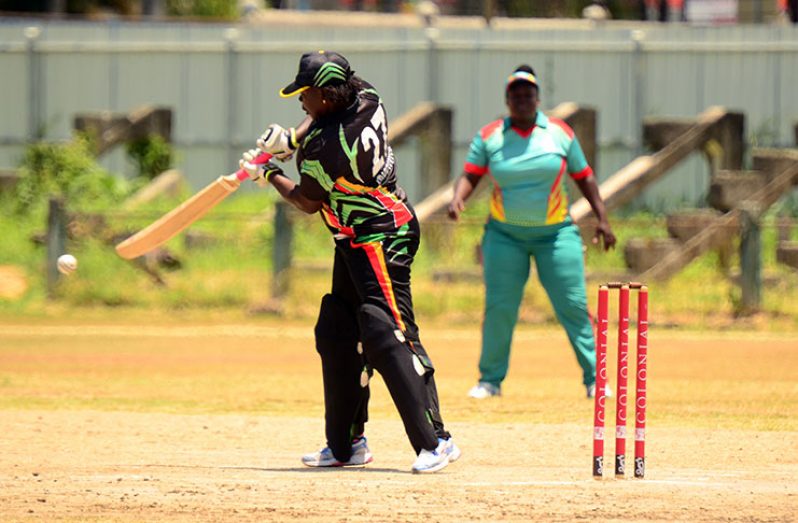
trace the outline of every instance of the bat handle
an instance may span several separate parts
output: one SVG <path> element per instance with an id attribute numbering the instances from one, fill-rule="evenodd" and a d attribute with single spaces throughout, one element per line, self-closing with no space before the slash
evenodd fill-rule
<path id="1" fill-rule="evenodd" d="M 260 164 L 267 163 L 274 156 L 269 153 L 263 152 L 254 159 L 252 163 L 256 164 Z M 235 172 L 235 176 L 238 181 L 242 182 L 249 179 L 249 175 L 244 169 L 240 169 Z"/>

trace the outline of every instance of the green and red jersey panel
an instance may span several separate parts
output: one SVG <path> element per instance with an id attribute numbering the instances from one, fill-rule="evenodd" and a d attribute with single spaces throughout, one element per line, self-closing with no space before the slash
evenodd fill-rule
<path id="1" fill-rule="evenodd" d="M 343 111 L 315 121 L 300 146 L 297 157 L 297 164 L 300 174 L 300 192 L 307 198 L 322 202 L 322 218 L 334 234 L 355 239 L 382 233 L 390 233 L 412 220 L 413 214 L 406 200 L 404 192 L 397 184 L 395 158 L 387 139 L 388 125 L 384 107 L 377 92 L 365 82 L 354 103 Z"/>

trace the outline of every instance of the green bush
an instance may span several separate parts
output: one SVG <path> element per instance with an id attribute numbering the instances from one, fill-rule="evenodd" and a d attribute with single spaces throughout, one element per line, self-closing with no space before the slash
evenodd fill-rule
<path id="1" fill-rule="evenodd" d="M 29 146 L 19 167 L 20 179 L 14 190 L 15 209 L 18 214 L 28 214 L 44 206 L 51 195 L 64 198 L 70 208 L 82 210 L 104 209 L 121 200 L 128 192 L 126 184 L 110 175 L 96 161 L 92 153 L 89 140 L 82 136 L 77 136 L 73 141 L 61 143 L 38 142 Z"/>
<path id="2" fill-rule="evenodd" d="M 127 144 L 127 153 L 130 159 L 137 165 L 138 171 L 138 176 L 150 180 L 172 167 L 174 159 L 172 146 L 162 137 L 158 135 L 149 135 L 148 137 L 133 141 Z"/>
<path id="3" fill-rule="evenodd" d="M 166 7 L 167 14 L 175 16 L 193 16 L 223 19 L 234 19 L 238 17 L 238 9 L 236 0 L 166 0 Z"/>

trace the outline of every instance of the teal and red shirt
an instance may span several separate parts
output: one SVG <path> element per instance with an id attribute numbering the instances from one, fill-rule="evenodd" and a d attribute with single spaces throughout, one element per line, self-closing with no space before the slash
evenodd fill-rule
<path id="1" fill-rule="evenodd" d="M 465 172 L 479 176 L 489 175 L 494 185 L 490 206 L 491 218 L 500 222 L 524 226 L 540 226 L 560 223 L 569 218 L 564 175 L 568 175 L 577 180 L 589 176 L 592 172 L 573 130 L 562 120 L 550 118 L 538 110 L 535 126 L 527 131 L 513 127 L 509 117 L 494 121 L 480 129 L 472 141 L 464 168 Z"/>

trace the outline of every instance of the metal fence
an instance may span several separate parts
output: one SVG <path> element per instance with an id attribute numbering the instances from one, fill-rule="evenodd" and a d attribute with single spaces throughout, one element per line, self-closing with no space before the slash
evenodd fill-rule
<path id="1" fill-rule="evenodd" d="M 309 17 L 302 23 L 280 23 L 280 12 L 269 24 L 213 24 L 110 21 L 79 22 L 0 18 L 0 168 L 16 165 L 29 139 L 59 140 L 69 138 L 74 114 L 90 111 L 127 111 L 143 103 L 169 106 L 176 112 L 173 130 L 180 165 L 194 186 L 231 169 L 239 155 L 271 120 L 292 125 L 303 117 L 297 101 L 279 99 L 277 91 L 292 79 L 300 52 L 327 47 L 346 54 L 357 72 L 377 86 L 394 118 L 425 99 L 454 107 L 454 176 L 458 173 L 471 138 L 480 127 L 504 112 L 503 81 L 520 62 L 532 64 L 542 82 L 542 107 L 547 110 L 566 100 L 591 105 L 599 110 L 597 176 L 604 179 L 641 152 L 641 120 L 648 115 L 694 116 L 710 105 L 723 105 L 746 113 L 749 142 L 756 145 L 793 146 L 792 126 L 798 119 L 798 27 L 745 26 L 704 28 L 674 24 L 558 22 L 519 20 L 487 26 L 468 18 L 442 17 L 435 28 L 401 18 L 401 23 L 331 23 L 323 16 Z M 660 210 L 700 202 L 708 186 L 708 171 L 701 158 L 694 158 L 646 193 L 642 205 Z M 414 200 L 420 197 L 415 165 L 419 160 L 412 142 L 398 150 L 401 180 Z M 120 151 L 103 161 L 110 170 L 124 173 L 133 169 Z"/>

